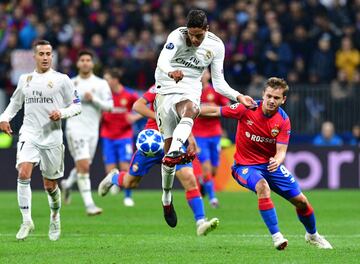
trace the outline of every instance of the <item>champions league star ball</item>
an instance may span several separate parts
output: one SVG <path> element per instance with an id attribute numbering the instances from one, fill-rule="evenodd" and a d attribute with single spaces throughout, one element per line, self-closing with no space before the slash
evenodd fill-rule
<path id="1" fill-rule="evenodd" d="M 164 141 L 159 131 L 152 129 L 148 129 L 141 131 L 138 135 L 136 145 L 137 149 L 144 153 L 145 155 L 149 157 L 153 157 L 158 153 L 162 151 L 164 146 Z"/>

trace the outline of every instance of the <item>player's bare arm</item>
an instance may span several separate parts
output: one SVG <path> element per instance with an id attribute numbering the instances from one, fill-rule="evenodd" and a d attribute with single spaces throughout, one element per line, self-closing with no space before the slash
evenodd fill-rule
<path id="1" fill-rule="evenodd" d="M 176 71 L 172 71 L 168 73 L 168 76 L 173 79 L 174 79 L 177 84 L 180 80 L 182 80 L 184 76 L 184 75 L 182 71 L 180 70 L 174 70 Z"/>
<path id="2" fill-rule="evenodd" d="M 136 112 L 145 117 L 150 118 L 154 120 L 155 120 L 155 115 L 154 111 L 151 110 L 147 105 L 148 102 L 142 97 L 135 101 L 135 102 L 132 107 L 132 110 L 136 111 Z"/>
<path id="3" fill-rule="evenodd" d="M 188 144 L 187 151 L 189 153 L 195 153 L 199 152 L 199 150 L 195 139 L 192 133 L 189 136 L 188 140 Z"/>
<path id="4" fill-rule="evenodd" d="M 202 105 L 201 108 L 200 113 L 200 117 L 220 117 L 221 115 L 220 111 L 220 107 L 216 106 Z"/>
<path id="5" fill-rule="evenodd" d="M 276 152 L 275 156 L 270 158 L 269 160 L 269 164 L 267 168 L 270 172 L 273 172 L 277 170 L 280 165 L 284 162 L 288 145 L 284 144 L 276 144 Z"/>
<path id="6" fill-rule="evenodd" d="M 13 132 L 11 128 L 10 123 L 6 121 L 2 121 L 1 123 L 0 121 L 0 130 L 4 132 L 9 135 L 11 135 Z"/>

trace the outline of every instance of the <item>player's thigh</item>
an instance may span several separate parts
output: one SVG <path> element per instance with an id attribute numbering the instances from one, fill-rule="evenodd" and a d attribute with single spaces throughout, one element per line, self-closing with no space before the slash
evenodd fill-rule
<path id="1" fill-rule="evenodd" d="M 220 143 L 221 137 L 219 136 L 214 136 L 216 137 L 212 137 L 210 141 L 210 155 L 211 165 L 214 167 L 218 167 L 219 165 L 220 155 L 221 151 L 221 147 Z"/>
<path id="2" fill-rule="evenodd" d="M 136 177 L 141 177 L 148 173 L 151 168 L 152 167 L 156 164 L 160 164 L 163 156 L 163 153 L 159 153 L 153 157 L 146 157 L 141 151 L 137 150 L 134 154 L 130 162 L 130 165 L 129 174 Z"/>
<path id="3" fill-rule="evenodd" d="M 126 139 L 117 140 L 116 143 L 116 150 L 118 158 L 118 162 L 130 162 L 133 154 L 133 149 L 132 138 L 124 138 Z"/>
<path id="4" fill-rule="evenodd" d="M 74 160 L 75 161 L 86 159 L 90 160 L 90 152 L 89 137 L 83 135 L 71 133 L 67 133 L 67 139 L 69 150 L 70 153 Z"/>
<path id="5" fill-rule="evenodd" d="M 242 186 L 254 192 L 256 192 L 256 186 L 257 182 L 264 178 L 263 175 L 261 168 L 258 167 L 253 165 L 248 166 L 236 164 L 235 163 L 232 167 L 232 175 L 235 180 Z"/>
<path id="6" fill-rule="evenodd" d="M 41 149 L 40 152 L 40 168 L 43 177 L 48 179 L 50 180 L 54 180 L 63 177 L 64 171 L 64 152 L 65 148 L 63 144 L 62 144 L 57 147 L 56 147 L 49 149 Z"/>
<path id="7" fill-rule="evenodd" d="M 209 142 L 208 138 L 202 137 L 196 137 L 196 142 L 198 146 L 199 149 L 198 158 L 200 162 L 200 163 L 204 163 L 206 161 L 210 160 L 210 149 Z"/>
<path id="8" fill-rule="evenodd" d="M 109 165 L 111 165 L 115 167 L 117 162 L 117 156 L 116 149 L 115 140 L 106 138 L 102 138 L 101 143 L 102 141 L 102 150 L 103 160 L 106 166 Z"/>
<path id="9" fill-rule="evenodd" d="M 20 136 L 17 146 L 16 163 L 16 167 L 19 171 L 19 168 L 20 164 L 25 163 L 30 163 L 34 164 L 34 166 L 38 165 L 40 161 L 40 150 L 30 141 L 23 140 Z"/>
<path id="10" fill-rule="evenodd" d="M 293 176 L 287 169 L 284 165 L 280 165 L 276 171 L 274 172 L 266 172 L 265 176 L 264 176 L 268 183 L 271 189 L 272 190 L 281 196 L 286 199 L 290 199 L 297 196 L 302 193 L 299 185 Z"/>
<path id="11" fill-rule="evenodd" d="M 172 94 L 168 95 L 164 95 L 156 94 L 155 104 L 156 120 L 159 130 L 163 135 L 164 139 L 171 138 L 174 130 L 180 120 L 180 119 L 176 111 L 176 104 L 178 99 L 176 95 Z"/>

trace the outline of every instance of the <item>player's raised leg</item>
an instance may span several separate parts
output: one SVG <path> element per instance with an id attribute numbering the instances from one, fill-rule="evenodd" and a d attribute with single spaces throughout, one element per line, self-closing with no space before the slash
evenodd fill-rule
<path id="1" fill-rule="evenodd" d="M 34 230 L 34 224 L 31 215 L 31 207 L 32 193 L 30 184 L 31 180 L 31 175 L 33 167 L 33 164 L 29 162 L 23 162 L 18 165 L 17 195 L 19 208 L 22 215 L 22 223 L 19 230 L 16 235 L 16 239 L 21 240 L 26 239 L 29 234 Z"/>

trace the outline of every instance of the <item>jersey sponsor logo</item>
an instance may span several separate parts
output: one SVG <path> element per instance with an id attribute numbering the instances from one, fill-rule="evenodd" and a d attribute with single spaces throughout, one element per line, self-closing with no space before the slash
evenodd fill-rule
<path id="1" fill-rule="evenodd" d="M 230 104 L 230 109 L 234 110 L 235 109 L 238 107 L 240 103 L 236 103 L 231 105 Z"/>
<path id="2" fill-rule="evenodd" d="M 248 173 L 248 168 L 243 168 L 241 173 L 244 175 Z"/>
<path id="3" fill-rule="evenodd" d="M 280 130 L 278 126 L 276 125 L 275 127 L 271 129 L 271 134 L 274 138 L 275 137 L 279 134 Z"/>
<path id="4" fill-rule="evenodd" d="M 244 135 L 252 141 L 262 143 L 267 143 L 274 144 L 276 143 L 276 139 L 272 138 L 269 138 L 260 136 L 253 134 L 249 133 L 251 132 L 246 131 Z"/>
<path id="5" fill-rule="evenodd" d="M 137 172 L 139 170 L 139 166 L 138 163 L 134 163 L 132 166 L 132 170 L 135 172 Z"/>
<path id="6" fill-rule="evenodd" d="M 55 101 L 54 100 L 52 97 L 48 97 L 44 96 L 43 95 L 42 91 L 39 91 L 36 90 L 32 91 L 32 96 L 30 97 L 26 97 L 25 100 L 25 104 L 32 104 L 36 103 L 41 104 L 46 103 L 51 104 Z"/>
<path id="7" fill-rule="evenodd" d="M 194 57 L 192 57 L 191 56 L 190 61 L 186 61 L 185 59 L 181 58 L 176 58 L 175 61 L 180 64 L 184 65 L 186 67 L 199 70 L 202 71 L 204 70 L 204 67 L 200 66 L 194 65 L 194 63 L 197 64 L 199 63 L 199 60 Z"/>
<path id="8" fill-rule="evenodd" d="M 168 49 L 170 50 L 174 49 L 174 44 L 170 42 L 171 43 L 169 43 L 165 46 L 167 50 Z"/>

